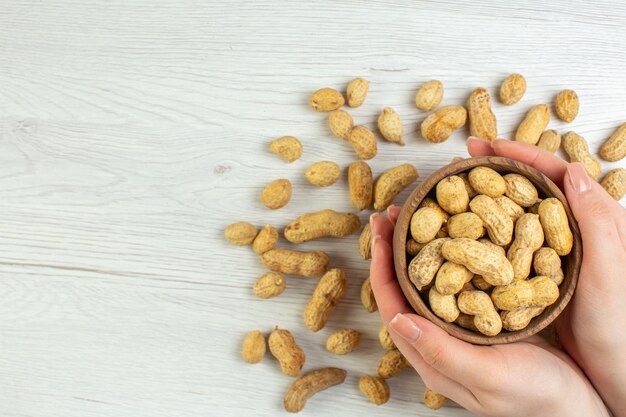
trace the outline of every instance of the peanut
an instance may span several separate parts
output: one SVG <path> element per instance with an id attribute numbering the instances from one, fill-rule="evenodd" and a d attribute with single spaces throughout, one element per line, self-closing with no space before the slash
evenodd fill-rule
<path id="1" fill-rule="evenodd" d="M 336 183 L 340 176 L 340 168 L 337 163 L 330 161 L 321 161 L 311 165 L 306 171 L 305 174 L 306 179 L 313 185 L 323 187 L 332 185 Z"/>
<path id="2" fill-rule="evenodd" d="M 272 249 L 264 253 L 261 257 L 262 264 L 267 268 L 276 272 L 292 275 L 298 275 L 308 277 L 314 277 L 322 275 L 326 272 L 329 259 L 328 255 L 321 251 L 317 251 L 305 252 L 279 248 Z"/>
<path id="3" fill-rule="evenodd" d="M 258 234 L 254 240 L 252 244 L 252 248 L 254 252 L 260 255 L 268 251 L 273 248 L 279 239 L 278 231 L 271 225 L 267 224 Z"/>
<path id="4" fill-rule="evenodd" d="M 511 173 L 504 176 L 504 179 L 506 183 L 506 196 L 519 205 L 523 207 L 529 207 L 536 203 L 539 199 L 537 190 L 533 184 L 528 179 L 523 176 L 518 174 Z"/>
<path id="5" fill-rule="evenodd" d="M 357 231 L 361 226 L 359 217 L 351 213 L 339 213 L 333 210 L 327 209 L 318 212 L 305 214 L 299 217 L 287 225 L 284 231 L 284 236 L 289 242 L 296 243 L 300 243 L 324 237 L 343 237 L 351 234 Z"/>
<path id="6" fill-rule="evenodd" d="M 224 232 L 225 237 L 228 242 L 235 245 L 242 246 L 251 244 L 254 240 L 258 233 L 257 228 L 253 225 L 247 222 L 237 222 L 227 226 Z"/>
<path id="7" fill-rule="evenodd" d="M 278 209 L 283 207 L 289 203 L 292 195 L 292 187 L 291 182 L 287 179 L 278 179 L 273 181 L 264 188 L 261 194 L 261 201 L 267 208 L 274 209 Z"/>
<path id="8" fill-rule="evenodd" d="M 459 292 L 468 291 L 473 291 L 478 289 L 473 285 L 472 280 L 471 280 L 467 282 L 463 285 L 463 286 Z"/>
<path id="9" fill-rule="evenodd" d="M 444 260 L 441 249 L 444 243 L 450 240 L 449 238 L 442 238 L 440 239 L 435 239 L 422 248 L 410 263 L 408 267 L 408 274 L 411 281 L 419 291 L 431 283 Z"/>
<path id="10" fill-rule="evenodd" d="M 622 123 L 601 147 L 599 152 L 602 159 L 611 162 L 615 162 L 623 159 L 626 155 L 626 123 Z"/>
<path id="11" fill-rule="evenodd" d="M 469 205 L 472 212 L 478 215 L 482 221 L 493 243 L 502 246 L 509 244 L 511 242 L 513 231 L 513 222 L 509 216 L 492 198 L 485 195 L 478 195 L 472 199 Z"/>
<path id="12" fill-rule="evenodd" d="M 348 105 L 353 108 L 361 106 L 364 102 L 366 98 L 369 88 L 369 81 L 362 78 L 354 78 L 348 85 L 346 95 L 347 95 Z"/>
<path id="13" fill-rule="evenodd" d="M 560 258 L 554 249 L 547 247 L 543 247 L 535 252 L 534 257 L 533 266 L 536 274 L 539 275 L 547 276 L 555 282 L 555 284 L 560 285 L 565 277 L 561 265 L 561 260 Z"/>
<path id="14" fill-rule="evenodd" d="M 501 196 L 507 191 L 507 186 L 503 177 L 496 171 L 487 167 L 481 166 L 472 169 L 468 175 L 468 179 L 472 188 L 478 193 L 486 195 L 493 198 Z"/>
<path id="15" fill-rule="evenodd" d="M 491 141 L 497 137 L 497 125 L 496 118 L 491 108 L 490 100 L 490 96 L 487 90 L 483 88 L 476 88 L 471 94 L 468 100 L 467 104 L 469 119 L 470 135 L 482 138 Z"/>
<path id="16" fill-rule="evenodd" d="M 361 161 L 350 164 L 348 171 L 348 179 L 350 196 L 352 204 L 359 210 L 366 209 L 372 205 L 373 193 L 373 178 L 371 169 L 367 163 Z"/>
<path id="17" fill-rule="evenodd" d="M 474 315 L 474 324 L 478 331 L 488 336 L 494 336 L 500 333 L 502 326 L 502 321 L 493 304 L 488 294 L 482 291 L 466 291 L 459 294 L 458 299 L 458 307 L 464 314 Z"/>
<path id="18" fill-rule="evenodd" d="M 381 325 L 378 335 L 380 344 L 384 349 L 389 350 L 397 349 L 397 348 L 393 340 L 390 335 L 386 326 L 385 325 Z"/>
<path id="19" fill-rule="evenodd" d="M 511 264 L 501 252 L 487 245 L 474 240 L 463 238 L 459 238 L 446 241 L 441 245 L 441 254 L 447 260 L 464 266 L 475 274 L 481 275 L 487 282 L 493 285 L 505 285 L 511 282 L 514 276 L 514 272 Z M 423 249 L 418 256 L 425 250 Z"/>
<path id="20" fill-rule="evenodd" d="M 313 332 L 317 332 L 325 326 L 329 316 L 345 292 L 347 284 L 346 274 L 343 270 L 336 268 L 328 271 L 320 280 L 312 295 L 312 296 L 304 311 L 304 320 L 307 327 Z"/>
<path id="21" fill-rule="evenodd" d="M 467 172 L 462 172 L 464 173 L 459 173 L 458 175 L 464 182 L 466 190 L 470 199 L 477 195 L 478 193 L 474 190 L 469 181 L 469 177 Z"/>
<path id="22" fill-rule="evenodd" d="M 382 211 L 392 204 L 394 198 L 403 190 L 420 176 L 414 166 L 410 164 L 401 164 L 384 172 L 377 180 L 374 186 L 374 209 L 377 211 Z"/>
<path id="23" fill-rule="evenodd" d="M 261 276 L 255 283 L 253 290 L 254 293 L 257 297 L 265 299 L 274 297 L 280 295 L 284 291 L 286 287 L 286 283 L 284 277 L 278 273 L 270 272 Z"/>
<path id="24" fill-rule="evenodd" d="M 586 140 L 581 136 L 572 131 L 569 131 L 563 135 L 562 141 L 564 150 L 567 154 L 571 162 L 580 162 L 585 168 L 590 177 L 596 180 L 601 176 L 601 166 L 599 162 L 590 152 Z"/>
<path id="25" fill-rule="evenodd" d="M 445 405 L 448 400 L 445 396 L 434 391 L 427 387 L 426 386 L 424 393 L 423 399 L 424 405 L 431 409 L 436 410 L 441 408 Z"/>
<path id="26" fill-rule="evenodd" d="M 406 359 L 399 350 L 390 350 L 383 355 L 380 360 L 377 370 L 377 375 L 382 378 L 386 379 L 391 377 L 397 374 L 402 369 L 411 366 Z"/>
<path id="27" fill-rule="evenodd" d="M 444 220 L 444 224 L 446 223 L 450 216 L 446 211 L 442 209 L 440 205 L 434 200 L 431 198 L 424 198 L 420 204 L 419 203 L 419 208 L 428 207 L 430 207 L 436 209 L 437 211 Z"/>
<path id="28" fill-rule="evenodd" d="M 330 129 L 334 136 L 347 141 L 354 124 L 352 116 L 346 111 L 339 109 L 333 111 L 329 113 L 328 121 Z"/>
<path id="29" fill-rule="evenodd" d="M 524 77 L 520 74 L 515 73 L 508 76 L 503 82 L 500 87 L 499 94 L 500 100 L 503 104 L 507 105 L 511 105 L 519 102 L 524 95 L 526 91 L 526 81 Z"/>
<path id="30" fill-rule="evenodd" d="M 292 136 L 284 136 L 270 142 L 269 147 L 270 151 L 275 154 L 286 160 L 290 163 L 294 161 L 299 159 L 302 155 L 303 149 L 302 145 L 298 139 Z"/>
<path id="31" fill-rule="evenodd" d="M 515 226 L 515 239 L 509 249 L 506 257 L 510 261 L 514 271 L 514 279 L 519 280 L 525 280 L 530 274 L 534 252 L 542 247 L 544 240 L 544 233 L 538 215 L 527 213 L 520 217 Z"/>
<path id="32" fill-rule="evenodd" d="M 617 168 L 610 171 L 605 175 L 600 184 L 607 192 L 611 197 L 618 201 L 626 194 L 626 169 L 622 168 Z"/>
<path id="33" fill-rule="evenodd" d="M 476 288 L 476 289 L 487 292 L 492 289 L 493 289 L 494 286 L 485 281 L 483 277 L 479 275 L 474 275 L 474 276 L 471 282 Z"/>
<path id="34" fill-rule="evenodd" d="M 366 126 L 355 126 L 351 131 L 348 140 L 354 149 L 359 158 L 367 160 L 374 158 L 377 153 L 377 143 L 374 135 Z"/>
<path id="35" fill-rule="evenodd" d="M 539 140 L 542 133 L 547 126 L 550 120 L 550 114 L 548 106 L 545 104 L 541 104 L 533 107 L 529 110 L 518 127 L 515 136 L 515 140 L 518 141 L 535 145 Z"/>
<path id="36" fill-rule="evenodd" d="M 511 218 L 514 223 L 518 220 L 520 216 L 524 214 L 524 208 L 523 208 L 508 197 L 504 196 L 499 197 L 493 198 L 497 205 L 501 207 L 507 214 Z"/>
<path id="37" fill-rule="evenodd" d="M 368 313 L 372 313 L 378 310 L 377 304 L 372 290 L 370 277 L 368 277 L 363 283 L 361 287 L 360 294 L 361 301 L 363 305 L 368 312 Z"/>
<path id="38" fill-rule="evenodd" d="M 564 256 L 569 254 L 573 245 L 573 237 L 565 210 L 561 202 L 555 198 L 547 198 L 540 203 L 538 213 L 540 221 L 544 230 L 545 238 L 549 247 L 553 248 L 559 256 Z"/>
<path id="39" fill-rule="evenodd" d="M 502 318 L 503 328 L 509 331 L 518 331 L 526 328 L 532 319 L 533 318 L 539 315 L 544 311 L 544 307 L 520 307 L 515 309 L 507 311 L 505 310 L 500 312 L 501 320 Z"/>
<path id="40" fill-rule="evenodd" d="M 471 281 L 474 276 L 475 275 L 464 266 L 447 261 L 442 265 L 437 273 L 435 280 L 435 289 L 443 296 L 453 295 L 460 292 L 465 284 Z"/>
<path id="41" fill-rule="evenodd" d="M 471 239 L 478 239 L 484 235 L 484 229 L 482 220 L 475 214 L 471 212 L 466 212 L 464 213 L 456 214 L 449 219 L 446 225 L 448 235 L 452 238 L 458 238 L 463 237 Z"/>
<path id="42" fill-rule="evenodd" d="M 474 324 L 474 316 L 468 314 L 462 313 L 461 312 L 455 321 L 456 324 L 466 329 L 474 331 L 478 331 L 478 330 Z"/>
<path id="43" fill-rule="evenodd" d="M 443 222 L 443 218 L 439 214 L 436 209 L 428 207 L 418 209 L 412 216 L 410 223 L 410 232 L 413 239 L 419 243 L 427 243 L 433 240 L 441 228 Z"/>
<path id="44" fill-rule="evenodd" d="M 244 361 L 251 364 L 255 364 L 260 362 L 263 358 L 266 352 L 266 343 L 264 335 L 259 330 L 255 330 L 250 332 L 245 336 L 242 348 L 242 357 Z"/>
<path id="45" fill-rule="evenodd" d="M 289 390 L 286 394 L 283 401 L 284 407 L 287 412 L 296 413 L 300 411 L 305 407 L 307 400 L 317 393 L 333 386 L 343 383 L 347 374 L 346 371 L 338 368 L 327 367 L 310 372 L 293 382 Z"/>
<path id="46" fill-rule="evenodd" d="M 512 310 L 521 307 L 545 307 L 554 303 L 559 298 L 559 288 L 548 276 L 538 276 L 528 280 L 516 280 L 506 285 L 495 287 L 491 295 L 491 299 L 496 307 L 502 310 Z"/>
<path id="47" fill-rule="evenodd" d="M 362 375 L 359 380 L 359 389 L 369 401 L 377 405 L 381 405 L 387 402 L 390 397 L 390 390 L 388 384 L 384 379 L 377 377 L 366 375 Z"/>
<path id="48" fill-rule="evenodd" d="M 482 238 L 477 240 L 479 242 L 486 245 L 491 249 L 496 251 L 506 257 L 506 250 L 501 246 L 497 245 L 487 238 Z"/>
<path id="49" fill-rule="evenodd" d="M 547 151 L 551 153 L 555 153 L 559 148 L 561 144 L 561 135 L 555 130 L 545 130 L 541 135 L 539 140 L 537 144 L 538 147 Z"/>
<path id="50" fill-rule="evenodd" d="M 440 143 L 446 141 L 452 134 L 455 130 L 464 126 L 467 119 L 467 110 L 461 106 L 445 106 L 427 116 L 420 125 L 421 136 L 429 142 L 434 143 Z"/>
<path id="51" fill-rule="evenodd" d="M 454 321 L 460 313 L 457 304 L 456 299 L 454 295 L 443 295 L 437 291 L 436 287 L 431 287 L 429 291 L 429 302 L 431 310 L 440 318 L 449 323 Z"/>
<path id="52" fill-rule="evenodd" d="M 426 111 L 430 111 L 434 109 L 439 105 L 443 98 L 444 92 L 443 84 L 438 80 L 431 80 L 421 85 L 416 95 L 415 100 L 416 107 L 420 110 Z"/>
<path id="53" fill-rule="evenodd" d="M 579 100 L 577 95 L 575 91 L 566 89 L 559 92 L 555 99 L 555 111 L 558 117 L 562 120 L 568 123 L 574 120 L 578 114 L 579 108 Z"/>
<path id="54" fill-rule="evenodd" d="M 407 253 L 412 256 L 416 256 L 419 252 L 426 244 L 419 243 L 417 242 L 413 239 L 409 239 L 407 242 L 406 247 Z"/>
<path id="55" fill-rule="evenodd" d="M 438 204 L 447 212 L 450 214 L 458 214 L 467 211 L 469 201 L 469 197 L 463 181 L 459 176 L 450 176 L 443 179 L 436 185 L 436 196 Z"/>
<path id="56" fill-rule="evenodd" d="M 405 144 L 402 138 L 403 134 L 403 126 L 399 115 L 390 107 L 386 107 L 380 115 L 378 119 L 378 127 L 384 139 L 390 142 L 404 146 Z"/>
<path id="57" fill-rule="evenodd" d="M 358 347 L 360 340 L 360 333 L 356 330 L 347 328 L 335 331 L 328 338 L 326 344 L 326 349 L 333 354 L 344 355 L 353 352 Z"/>
<path id="58" fill-rule="evenodd" d="M 271 333 L 268 340 L 269 347 L 272 354 L 279 362 L 282 372 L 289 376 L 299 376 L 305 361 L 305 355 L 301 348 L 299 347 L 290 331 L 276 327 Z"/>
<path id="59" fill-rule="evenodd" d="M 543 201 L 540 197 L 536 203 L 529 207 L 528 206 L 527 212 L 530 213 L 534 214 L 538 214 L 539 206 L 542 201 Z"/>
<path id="60" fill-rule="evenodd" d="M 340 92 L 334 89 L 330 88 L 323 88 L 318 90 L 311 95 L 309 99 L 309 103 L 313 110 L 320 112 L 329 112 L 337 109 L 342 106 L 345 102 L 344 98 Z"/>
<path id="61" fill-rule="evenodd" d="M 372 240 L 371 227 L 369 223 L 367 223 L 364 228 L 359 238 L 359 252 L 362 258 L 366 260 L 371 259 L 371 246 Z"/>

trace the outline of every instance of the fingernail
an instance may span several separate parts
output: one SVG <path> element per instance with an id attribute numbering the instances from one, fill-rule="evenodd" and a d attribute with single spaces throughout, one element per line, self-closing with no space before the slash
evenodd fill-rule
<path id="1" fill-rule="evenodd" d="M 379 214 L 378 212 L 373 212 L 375 213 L 372 213 L 369 219 L 370 224 L 372 224 L 373 223 L 375 218 L 380 215 Z"/>
<path id="2" fill-rule="evenodd" d="M 390 322 L 390 327 L 404 339 L 411 343 L 415 343 L 419 338 L 421 334 L 421 331 L 417 325 L 409 318 L 398 312 Z"/>
<path id="3" fill-rule="evenodd" d="M 469 136 L 466 142 L 466 144 L 467 144 L 472 141 L 480 141 L 485 142 L 485 140 L 479 137 L 473 136 Z"/>
<path id="4" fill-rule="evenodd" d="M 591 180 L 586 171 L 584 167 L 581 163 L 576 162 L 568 164 L 567 169 L 570 184 L 575 191 L 579 193 L 583 193 L 591 188 Z"/>
<path id="5" fill-rule="evenodd" d="M 375 250 L 378 242 L 381 238 L 381 236 L 379 235 L 377 235 L 372 238 L 371 249 L 371 255 L 373 258 L 375 254 Z"/>
<path id="6" fill-rule="evenodd" d="M 391 214 L 391 210 L 392 208 L 396 208 L 398 206 L 396 206 L 392 204 L 392 205 L 389 206 L 386 211 L 389 216 Z"/>

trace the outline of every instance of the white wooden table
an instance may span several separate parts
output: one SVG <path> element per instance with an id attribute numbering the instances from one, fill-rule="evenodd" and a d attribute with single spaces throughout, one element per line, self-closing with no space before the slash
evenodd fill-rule
<path id="1" fill-rule="evenodd" d="M 500 81 L 512 71 L 525 74 L 529 90 L 521 103 L 507 108 L 493 101 L 501 136 L 509 137 L 530 105 L 550 101 L 561 88 L 575 88 L 581 100 L 580 116 L 569 126 L 554 120 L 550 126 L 561 131 L 573 129 L 587 137 L 594 152 L 615 127 L 626 120 L 626 7 L 622 1 L 535 1 L 522 3 L 459 1 L 318 1 L 232 1 L 62 0 L 56 1 L 4 0 L 0 15 L 0 416 L 282 416 L 282 396 L 291 381 L 268 355 L 260 365 L 250 366 L 240 361 L 240 343 L 245 332 L 258 327 L 266 331 L 277 325 L 291 329 L 307 353 L 306 371 L 329 364 L 346 368 L 347 382 L 312 399 L 302 415 L 383 416 L 470 416 L 454 405 L 433 413 L 420 404 L 423 384 L 409 369 L 390 381 L 393 400 L 378 409 L 366 401 L 355 386 L 360 373 L 373 373 L 382 350 L 377 343 L 378 315 L 364 312 L 357 294 L 369 267 L 356 253 L 357 236 L 303 245 L 329 251 L 332 265 L 348 269 L 348 293 L 324 330 L 312 335 L 302 325 L 301 312 L 317 281 L 289 277 L 286 293 L 272 300 L 258 300 L 251 295 L 251 284 L 264 270 L 251 250 L 226 245 L 222 233 L 226 223 L 243 220 L 280 227 L 302 212 L 327 208 L 351 211 L 345 178 L 331 188 L 315 189 L 304 181 L 303 172 L 310 163 L 330 158 L 345 168 L 355 158 L 350 147 L 330 135 L 323 115 L 312 112 L 306 104 L 308 93 L 325 85 L 343 89 L 352 76 L 363 76 L 372 82 L 366 105 L 352 112 L 357 123 L 372 127 L 382 106 L 393 106 L 406 122 L 406 147 L 379 142 L 379 154 L 371 163 L 376 174 L 403 161 L 416 164 L 422 178 L 457 155 L 465 155 L 463 130 L 442 145 L 428 145 L 416 133 L 423 114 L 412 105 L 417 86 L 434 77 L 446 84 L 445 104 L 463 104 L 472 88 L 485 85 L 494 94 Z M 361 350 L 345 357 L 332 357 L 323 347 L 329 331 L 349 325 L 365 333 Z M 258 192 L 268 181 L 280 177 L 291 178 L 295 191 L 291 203 L 280 211 L 269 211 L 259 203 Z M 303 159 L 288 166 L 266 150 L 268 140 L 286 134 L 298 136 L 306 147 Z M 603 167 L 625 166 L 625 161 Z"/>

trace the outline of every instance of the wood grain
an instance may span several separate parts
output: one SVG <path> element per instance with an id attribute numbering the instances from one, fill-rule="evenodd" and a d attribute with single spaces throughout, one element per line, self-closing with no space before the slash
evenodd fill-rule
<path id="1" fill-rule="evenodd" d="M 307 108 L 307 95 L 324 85 L 344 89 L 349 80 L 360 75 L 372 82 L 366 104 L 352 111 L 356 123 L 373 128 L 383 106 L 392 106 L 404 120 L 407 146 L 379 142 L 379 154 L 371 163 L 375 175 L 404 161 L 416 164 L 423 178 L 456 156 L 466 156 L 463 129 L 441 145 L 429 145 L 417 136 L 418 124 L 427 115 L 414 109 L 414 95 L 421 82 L 438 77 L 446 87 L 443 104 L 463 104 L 472 88 L 485 85 L 494 96 L 500 83 L 510 72 L 524 73 L 529 91 L 520 103 L 507 108 L 493 100 L 501 137 L 510 137 L 527 110 L 536 103 L 549 102 L 563 87 L 576 90 L 581 102 L 580 114 L 570 126 L 553 119 L 549 128 L 577 131 L 589 140 L 593 153 L 626 116 L 626 61 L 622 41 L 626 36 L 626 5 L 618 1 L 530 1 L 513 8 L 510 2 L 432 1 L 254 2 L 111 0 L 5 1 L 0 12 L 0 331 L 0 413 L 4 416 L 135 416 L 276 415 L 282 413 L 282 396 L 290 383 L 269 356 L 259 365 L 249 366 L 239 358 L 242 338 L 249 329 L 268 330 L 277 324 L 292 330 L 308 355 L 305 371 L 323 366 L 338 366 L 348 370 L 347 382 L 312 399 L 302 414 L 464 416 L 471 414 L 452 405 L 433 413 L 419 403 L 424 385 L 409 369 L 391 380 L 392 401 L 379 408 L 370 405 L 357 390 L 358 376 L 374 372 L 381 349 L 377 344 L 378 316 L 364 312 L 359 299 L 360 284 L 367 275 L 368 264 L 357 256 L 357 237 L 306 243 L 302 247 L 328 250 L 332 265 L 348 269 L 349 291 L 323 331 L 313 335 L 303 328 L 301 314 L 316 281 L 288 277 L 286 292 L 272 300 L 253 299 L 251 284 L 264 272 L 252 251 L 227 245 L 221 235 L 226 224 L 240 220 L 283 227 L 302 212 L 327 208 L 350 212 L 346 175 L 334 186 L 319 190 L 307 184 L 302 173 L 317 160 L 336 160 L 344 171 L 355 158 L 351 148 L 330 134 L 325 117 Z M 349 324 L 364 333 L 363 346 L 347 357 L 331 357 L 323 347 L 328 333 Z M 296 191 L 290 204 L 277 212 L 263 208 L 257 195 L 265 184 L 278 177 L 290 177 Z M 287 134 L 301 138 L 305 148 L 303 160 L 287 165 L 266 150 L 270 139 Z M 624 166 L 625 161 L 602 165 L 605 170 Z"/>

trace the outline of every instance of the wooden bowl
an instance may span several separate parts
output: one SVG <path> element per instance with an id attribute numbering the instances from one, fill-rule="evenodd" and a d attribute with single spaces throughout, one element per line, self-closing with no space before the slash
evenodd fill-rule
<path id="1" fill-rule="evenodd" d="M 526 338 L 539 332 L 548 326 L 565 308 L 572 297 L 576 287 L 582 258 L 582 243 L 578 226 L 565 197 L 559 188 L 547 177 L 532 167 L 514 160 L 500 157 L 485 156 L 467 159 L 449 164 L 431 174 L 413 191 L 403 206 L 396 224 L 393 241 L 394 262 L 397 278 L 404 294 L 417 314 L 426 318 L 457 338 L 474 344 L 487 345 L 510 343 Z M 539 192 L 541 198 L 555 197 L 563 203 L 574 238 L 574 244 L 570 254 L 561 258 L 564 272 L 564 280 L 559 287 L 560 295 L 556 302 L 546 308 L 542 314 L 533 319 L 527 327 L 519 331 L 510 332 L 505 330 L 495 336 L 488 336 L 461 327 L 453 323 L 447 323 L 433 313 L 408 277 L 407 266 L 411 256 L 406 253 L 406 242 L 409 236 L 409 229 L 411 217 L 423 199 L 433 193 L 438 182 L 446 177 L 468 171 L 477 166 L 484 166 L 494 169 L 502 174 L 515 173 L 525 176 L 533 183 Z"/>

